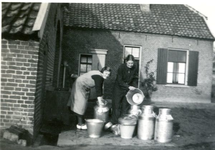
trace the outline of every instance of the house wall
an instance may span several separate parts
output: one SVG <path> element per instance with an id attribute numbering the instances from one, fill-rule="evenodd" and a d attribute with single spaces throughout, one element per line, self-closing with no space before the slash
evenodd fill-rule
<path id="1" fill-rule="evenodd" d="M 54 68 L 57 66 L 55 63 L 55 55 L 60 55 L 55 51 L 61 51 L 61 46 L 55 46 L 57 45 L 56 44 L 57 35 L 61 37 L 59 38 L 60 42 L 60 45 L 61 45 L 62 35 L 63 30 L 62 29 L 62 13 L 59 4 L 51 4 L 45 27 L 43 36 L 40 40 L 39 50 L 38 71 L 37 76 L 36 91 L 35 96 L 34 127 L 34 136 L 36 137 L 39 132 L 40 129 L 45 120 L 43 120 L 44 111 L 47 107 L 46 106 L 46 92 L 48 91 L 52 91 L 55 89 L 56 85 L 56 79 L 54 76 L 54 72 L 58 70 Z M 58 34 L 57 33 L 57 29 L 60 29 L 60 35 Z M 60 27 L 57 26 L 60 25 Z"/>
<path id="2" fill-rule="evenodd" d="M 107 49 L 108 51 L 106 61 L 106 65 L 107 65 L 113 68 L 113 74 L 111 78 L 106 84 L 105 94 L 107 98 L 111 98 L 111 91 L 116 75 L 116 71 L 122 60 L 123 45 L 129 45 L 140 46 L 142 47 L 141 70 L 141 78 L 145 77 L 144 67 L 149 60 L 154 59 L 154 60 L 150 67 L 151 71 L 155 71 L 157 66 L 157 52 L 158 48 L 169 48 L 199 51 L 198 81 L 198 85 L 195 87 L 191 87 L 185 86 L 181 87 L 161 85 L 158 85 L 158 90 L 153 95 L 152 101 L 190 102 L 210 102 L 211 96 L 212 67 L 212 42 L 203 40 L 198 40 L 194 39 L 177 37 L 162 35 L 145 34 L 141 33 L 125 32 L 112 31 L 112 32 L 101 30 L 68 29 L 64 36 L 63 48 L 65 51 L 64 58 L 69 60 L 70 67 L 73 68 L 73 73 L 78 73 L 78 62 L 79 64 L 78 55 L 80 53 L 88 53 L 90 49 L 95 48 Z"/>
<path id="3" fill-rule="evenodd" d="M 54 67 L 59 65 L 55 63 L 55 52 L 57 48 L 59 52 L 57 55 L 59 56 L 61 51 L 61 46 L 56 46 L 56 36 L 59 35 L 58 40 L 58 44 L 61 45 L 62 39 L 63 26 L 62 21 L 62 11 L 58 4 L 51 4 L 49 13 L 48 18 L 46 22 L 44 33 L 42 38 L 37 41 L 28 40 L 22 40 L 2 39 L 2 52 L 1 73 L 2 77 L 1 82 L 1 121 L 0 126 L 4 128 L 11 126 L 9 125 L 19 124 L 23 126 L 23 127 L 32 131 L 35 138 L 38 134 L 44 120 L 43 119 L 44 112 L 46 99 L 46 90 L 52 91 L 56 88 L 56 79 L 54 82 L 54 72 L 58 70 Z M 60 29 L 60 33 L 57 34 L 57 29 Z"/>
<path id="4" fill-rule="evenodd" d="M 214 47 L 213 58 L 213 77 L 212 90 L 212 102 L 215 102 L 215 49 Z"/>
<path id="5" fill-rule="evenodd" d="M 106 57 L 106 62 L 105 64 L 111 67 L 113 71 L 111 77 L 105 81 L 105 98 L 112 98 L 113 86 L 116 75 L 116 71 L 122 61 L 122 53 L 123 47 L 120 43 L 112 34 L 112 33 L 106 30 L 95 30 L 75 29 L 65 28 L 64 31 L 62 46 L 63 52 L 63 56 L 62 58 L 68 62 L 68 69 L 66 79 L 66 87 L 72 88 L 72 84 L 74 80 L 74 79 L 71 78 L 71 74 L 78 74 L 79 58 L 79 54 L 91 54 L 89 50 L 96 49 L 104 49 L 108 50 Z"/>
<path id="6" fill-rule="evenodd" d="M 12 40 L 2 39 L 1 60 L 1 116 L 0 127 L 8 127 L 16 124 L 21 125 L 25 128 L 32 129 L 34 121 L 34 109 L 35 111 L 34 105 L 36 86 L 36 81 L 38 60 L 39 42 L 35 41 L 30 41 Z"/>

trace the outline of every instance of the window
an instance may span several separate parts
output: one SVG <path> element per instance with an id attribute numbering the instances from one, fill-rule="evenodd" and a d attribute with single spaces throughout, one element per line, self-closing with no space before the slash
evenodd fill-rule
<path id="1" fill-rule="evenodd" d="M 133 55 L 135 59 L 135 65 L 137 66 L 138 70 L 138 76 L 140 76 L 139 70 L 139 66 L 141 66 L 140 62 L 141 64 L 140 58 L 141 60 L 141 47 L 135 46 L 124 46 L 124 58 L 123 58 L 124 60 L 127 56 L 129 54 Z"/>
<path id="2" fill-rule="evenodd" d="M 196 86 L 197 84 L 198 64 L 198 56 L 199 52 L 193 51 L 184 51 L 176 50 L 162 49 L 158 49 L 158 53 L 157 70 L 157 84 L 178 84 L 183 85 Z"/>
<path id="3" fill-rule="evenodd" d="M 132 54 L 135 58 L 135 60 L 139 60 L 140 56 L 140 47 L 139 47 L 125 46 L 124 58 L 125 56 L 125 59 L 128 54 Z"/>
<path id="4" fill-rule="evenodd" d="M 186 70 L 186 51 L 175 51 L 171 50 L 168 52 L 168 56 L 167 73 L 167 83 L 180 84 L 185 84 Z"/>
<path id="5" fill-rule="evenodd" d="M 92 70 L 92 55 L 85 55 L 81 54 L 80 59 L 80 70 L 79 74 L 81 75 L 91 70 Z"/>
<path id="6" fill-rule="evenodd" d="M 139 66 L 140 54 L 140 47 L 130 46 L 125 46 L 124 49 L 124 59 L 128 56 L 126 55 L 132 54 L 134 56 L 135 60 L 135 64 L 136 64 L 139 70 Z"/>

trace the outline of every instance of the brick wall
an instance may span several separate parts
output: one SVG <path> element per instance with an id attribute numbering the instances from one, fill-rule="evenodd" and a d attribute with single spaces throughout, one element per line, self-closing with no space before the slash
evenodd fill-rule
<path id="1" fill-rule="evenodd" d="M 61 46 L 56 46 L 56 43 L 57 29 L 60 29 L 60 34 L 57 35 L 61 37 L 57 39 L 60 40 L 59 45 L 61 45 L 62 29 L 62 20 L 61 22 L 62 14 L 59 5 L 60 4 L 52 4 L 49 13 L 44 32 L 44 34 L 40 42 L 38 69 L 36 88 L 35 103 L 34 127 L 34 133 L 35 137 L 36 137 L 44 121 L 43 118 L 43 113 L 44 113 L 43 109 L 46 109 L 45 105 L 46 97 L 46 91 L 49 90 L 54 90 L 54 89 L 56 85 L 56 79 L 54 82 L 54 71 L 58 71 L 55 69 L 56 68 L 54 67 L 59 65 L 55 65 L 55 52 L 60 50 L 56 50 L 57 48 L 61 50 Z M 58 25 L 61 27 L 57 28 L 57 26 Z"/>
<path id="2" fill-rule="evenodd" d="M 213 77 L 212 90 L 212 101 L 215 102 L 215 49 L 214 47 L 213 60 Z"/>
<path id="3" fill-rule="evenodd" d="M 43 36 L 39 42 L 29 40 L 25 41 L 17 40 L 12 40 L 6 39 L 2 40 L 2 59 L 1 66 L 2 64 L 1 73 L 2 77 L 1 90 L 1 127 L 8 127 L 13 124 L 20 124 L 26 128 L 33 129 L 33 134 L 35 139 L 39 131 L 41 126 L 43 122 L 43 109 L 45 109 L 44 105 L 46 98 L 46 90 L 52 90 L 56 87 L 53 86 L 56 81 L 53 81 L 54 71 L 59 69 L 55 69 L 55 52 L 57 48 L 61 50 L 61 46 L 60 46 L 56 46 L 57 26 L 58 24 L 60 32 L 57 39 L 61 41 L 57 43 L 61 45 L 62 33 L 62 14 L 61 9 L 58 4 L 51 4 L 51 6 L 45 28 Z"/>
<path id="4" fill-rule="evenodd" d="M 9 40 L 3 39 L 2 42 L 1 68 L 1 119 L 0 127 L 9 127 L 10 125 L 19 124 L 23 125 L 23 127 L 32 129 L 34 121 L 34 104 L 36 85 L 36 81 L 38 58 L 39 42 L 35 41 L 31 41 Z"/>

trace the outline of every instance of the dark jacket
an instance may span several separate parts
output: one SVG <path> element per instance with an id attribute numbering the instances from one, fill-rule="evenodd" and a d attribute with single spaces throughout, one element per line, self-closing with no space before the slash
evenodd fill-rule
<path id="1" fill-rule="evenodd" d="M 120 65 L 117 72 L 117 76 L 115 84 L 115 87 L 117 87 L 123 90 L 127 91 L 130 89 L 127 87 L 132 86 L 137 87 L 138 85 L 138 69 L 135 64 L 132 68 L 128 68 L 126 64 L 121 64 L 123 65 Z"/>

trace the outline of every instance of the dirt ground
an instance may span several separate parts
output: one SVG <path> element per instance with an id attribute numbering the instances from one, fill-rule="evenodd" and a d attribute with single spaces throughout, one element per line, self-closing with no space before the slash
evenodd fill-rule
<path id="1" fill-rule="evenodd" d="M 172 110 L 172 116 L 174 116 L 174 131 L 175 131 L 174 135 L 173 140 L 176 145 L 183 145 L 184 148 L 197 149 L 197 148 L 209 150 L 207 149 L 215 149 L 215 109 L 197 109 L 179 108 L 175 108 L 173 109 Z M 184 145 L 184 143 L 189 143 L 188 145 Z"/>
<path id="2" fill-rule="evenodd" d="M 103 150 L 108 149 L 114 149 L 127 150 L 132 149 L 137 150 L 137 149 L 160 150 L 211 150 L 215 150 L 215 107 L 213 108 L 201 107 L 203 108 L 189 108 L 181 107 L 179 108 L 173 108 L 171 109 L 171 113 L 174 118 L 174 128 L 173 126 L 174 133 L 172 142 L 176 146 L 172 147 L 165 147 L 167 146 L 159 147 L 138 147 L 132 146 L 132 145 L 128 147 L 118 146 L 105 145 L 101 147 L 102 146 L 93 146 L 91 145 L 87 146 L 79 145 L 71 147 L 61 147 L 46 145 L 44 145 L 36 147 L 23 147 L 14 143 L 9 142 L 1 139 L 0 142 L 0 149 L 3 150 L 12 150 L 19 149 L 23 150 L 30 149 L 51 150 L 57 150 L 64 149 L 62 150 L 73 149 L 81 149 L 85 150 L 85 149 L 89 150 L 90 149 L 94 150 L 98 149 L 98 150 L 102 148 Z"/>

